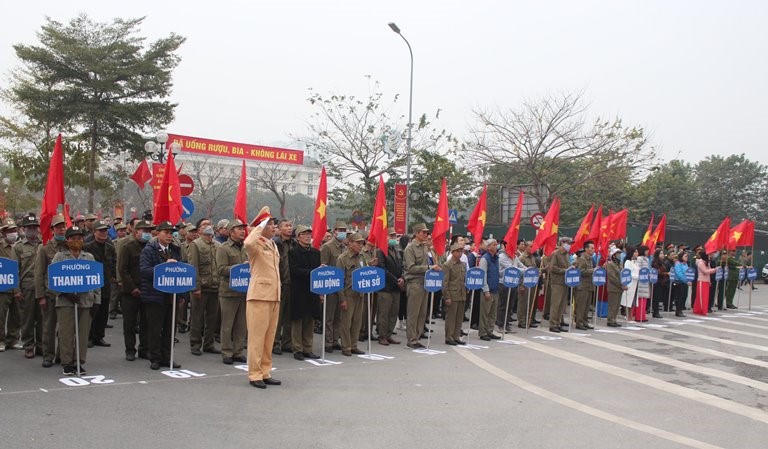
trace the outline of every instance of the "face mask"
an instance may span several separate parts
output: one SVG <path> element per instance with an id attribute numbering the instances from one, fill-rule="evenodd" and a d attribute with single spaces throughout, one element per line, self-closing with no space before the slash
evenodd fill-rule
<path id="1" fill-rule="evenodd" d="M 174 238 L 179 239 L 180 237 L 178 232 L 173 232 L 173 234 L 172 234 Z"/>
<path id="2" fill-rule="evenodd" d="M 27 230 L 26 229 L 25 234 L 26 239 L 32 241 L 36 241 L 37 239 L 39 234 L 37 230 Z"/>
<path id="3" fill-rule="evenodd" d="M 140 239 L 141 241 L 146 242 L 150 241 L 152 234 L 151 233 L 143 232 Z"/>
<path id="4" fill-rule="evenodd" d="M 390 247 L 393 247 L 397 245 L 398 241 L 397 239 L 389 239 L 388 243 Z"/>
<path id="5" fill-rule="evenodd" d="M 75 251 L 79 251 L 83 248 L 84 242 L 80 240 L 72 240 L 67 242 L 67 247 L 71 250 Z"/>
<path id="6" fill-rule="evenodd" d="M 214 231 L 212 227 L 206 227 L 202 232 L 202 234 L 208 236 L 212 236 L 214 235 Z"/>
<path id="7" fill-rule="evenodd" d="M 54 240 L 58 242 L 66 241 L 64 240 L 66 239 L 64 235 L 54 235 Z"/>
<path id="8" fill-rule="evenodd" d="M 336 236 L 336 239 L 340 241 L 342 241 L 346 239 L 347 235 L 347 233 L 345 232 L 338 232 Z"/>
<path id="9" fill-rule="evenodd" d="M 563 247 L 566 251 L 570 251 L 571 245 L 567 243 L 565 243 L 564 242 Z"/>
<path id="10" fill-rule="evenodd" d="M 6 234 L 6 240 L 12 243 L 16 241 L 18 238 L 18 234 L 17 232 L 14 232 Z"/>
<path id="11" fill-rule="evenodd" d="M 465 251 L 470 251 L 470 245 L 465 245 L 464 248 Z"/>

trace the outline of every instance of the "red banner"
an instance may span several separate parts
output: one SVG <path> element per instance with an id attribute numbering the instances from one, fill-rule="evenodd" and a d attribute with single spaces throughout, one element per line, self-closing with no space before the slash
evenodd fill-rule
<path id="1" fill-rule="evenodd" d="M 165 168 L 165 164 L 153 162 L 152 167 L 152 175 L 151 184 L 153 191 L 153 205 L 156 200 L 156 195 L 160 188 L 162 181 L 164 173 Z"/>
<path id="2" fill-rule="evenodd" d="M 406 184 L 395 184 L 394 205 L 394 226 L 396 234 L 407 234 L 406 213 L 406 206 L 408 191 Z"/>
<path id="3" fill-rule="evenodd" d="M 243 159 L 265 161 L 279 163 L 299 165 L 303 165 L 303 151 L 231 142 L 172 134 L 169 133 L 168 146 L 175 142 L 181 144 L 181 151 L 212 156 L 222 156 Z"/>

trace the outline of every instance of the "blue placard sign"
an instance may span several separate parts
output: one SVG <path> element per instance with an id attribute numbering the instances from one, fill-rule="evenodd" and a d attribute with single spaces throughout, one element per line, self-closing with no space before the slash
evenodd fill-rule
<path id="1" fill-rule="evenodd" d="M 326 295 L 335 293 L 343 289 L 344 285 L 344 273 L 342 269 L 334 266 L 327 266 L 317 268 L 311 271 L 310 278 L 310 291 L 319 295 Z"/>
<path id="2" fill-rule="evenodd" d="M 352 276 L 352 289 L 357 292 L 362 293 L 371 293 L 381 290 L 385 285 L 385 270 L 379 267 L 362 267 L 353 271 Z"/>
<path id="3" fill-rule="evenodd" d="M 626 269 L 621 270 L 620 275 L 620 281 L 621 285 L 625 286 L 629 285 L 632 281 L 632 274 L 630 269 Z"/>
<path id="4" fill-rule="evenodd" d="M 483 269 L 476 267 L 468 269 L 465 279 L 465 285 L 467 289 L 471 290 L 475 290 L 482 289 L 485 281 L 485 272 Z"/>
<path id="5" fill-rule="evenodd" d="M 757 279 L 757 272 L 755 268 L 749 268 L 747 271 L 747 278 L 751 281 L 753 281 Z"/>
<path id="6" fill-rule="evenodd" d="M 182 206 L 182 213 L 181 218 L 184 219 L 188 218 L 194 214 L 195 208 L 194 202 L 191 198 L 186 196 L 181 196 Z"/>
<path id="7" fill-rule="evenodd" d="M 504 270 L 502 282 L 508 288 L 515 288 L 519 286 L 521 281 L 522 273 L 519 269 L 514 267 L 511 267 Z"/>
<path id="8" fill-rule="evenodd" d="M 658 281 L 658 270 L 654 268 L 651 268 L 649 272 L 649 282 L 652 284 L 656 284 Z"/>
<path id="9" fill-rule="evenodd" d="M 539 270 L 534 267 L 529 267 L 524 271 L 523 276 L 523 285 L 527 288 L 532 288 L 538 286 L 539 276 Z"/>
<path id="10" fill-rule="evenodd" d="M 566 286 L 570 287 L 574 287 L 580 285 L 580 271 L 573 267 L 566 270 L 564 275 L 565 277 L 565 282 Z"/>
<path id="11" fill-rule="evenodd" d="M 741 282 L 742 281 L 746 279 L 746 270 L 744 267 L 740 267 L 742 268 L 739 268 L 738 278 Z"/>
<path id="12" fill-rule="evenodd" d="M 641 268 L 639 271 L 639 283 L 644 284 L 648 284 L 650 280 L 649 278 L 650 276 L 650 270 L 647 268 Z"/>
<path id="13" fill-rule="evenodd" d="M 103 264 L 95 261 L 75 259 L 70 259 L 51 264 L 48 268 L 48 283 L 49 289 L 55 291 L 63 293 L 81 293 L 103 287 L 104 283 L 103 268 Z"/>
<path id="14" fill-rule="evenodd" d="M 695 278 L 696 274 L 696 269 L 690 267 L 688 268 L 687 268 L 685 273 L 686 281 L 689 282 L 693 282 Z"/>
<path id="15" fill-rule="evenodd" d="M 11 259 L 5 258 L 0 258 L 0 291 L 6 291 L 12 289 L 17 288 L 19 284 L 18 279 L 19 266 L 17 262 Z"/>
<path id="16" fill-rule="evenodd" d="M 245 263 L 233 266 L 230 270 L 230 279 L 229 286 L 231 290 L 246 293 L 248 289 L 250 277 L 250 267 L 248 263 Z"/>
<path id="17" fill-rule="evenodd" d="M 182 262 L 168 262 L 159 264 L 154 267 L 153 288 L 164 293 L 184 293 L 193 290 L 196 286 L 197 273 L 193 266 Z"/>
<path id="18" fill-rule="evenodd" d="M 607 278 L 607 273 L 604 268 L 598 267 L 593 271 L 592 281 L 595 286 L 602 286 L 606 284 Z"/>
<path id="19" fill-rule="evenodd" d="M 724 271 L 722 267 L 717 267 L 716 271 L 715 272 L 715 279 L 716 281 L 720 281 L 722 280 L 724 275 Z"/>
<path id="20" fill-rule="evenodd" d="M 444 271 L 431 270 L 431 269 L 425 272 L 425 278 L 424 287 L 426 291 L 431 292 L 436 292 L 442 290 L 443 287 Z"/>

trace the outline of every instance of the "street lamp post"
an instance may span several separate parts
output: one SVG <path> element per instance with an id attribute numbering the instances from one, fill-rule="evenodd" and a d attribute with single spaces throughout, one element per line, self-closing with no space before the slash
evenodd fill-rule
<path id="1" fill-rule="evenodd" d="M 144 148 L 151 160 L 157 160 L 160 164 L 164 163 L 166 152 L 166 144 L 168 140 L 168 134 L 161 130 L 155 137 L 155 141 L 150 140 L 145 143 Z M 181 146 L 176 142 L 171 145 L 171 149 L 174 155 L 180 150 Z"/>
<path id="2" fill-rule="evenodd" d="M 394 22 L 390 22 L 388 25 L 391 29 L 403 39 L 408 48 L 410 56 L 410 75 L 409 100 L 408 131 L 406 145 L 406 183 L 408 194 L 406 197 L 406 213 L 405 215 L 406 231 L 407 234 L 409 228 L 410 208 L 411 186 L 411 154 L 412 132 L 412 111 L 413 89 L 413 54 L 411 46 L 407 39 L 401 34 L 401 30 L 399 28 Z"/>

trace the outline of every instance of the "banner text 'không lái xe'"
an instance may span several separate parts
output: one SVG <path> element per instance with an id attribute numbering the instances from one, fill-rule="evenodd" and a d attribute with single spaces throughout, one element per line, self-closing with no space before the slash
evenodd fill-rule
<path id="1" fill-rule="evenodd" d="M 221 156 L 252 160 L 257 160 L 278 163 L 301 165 L 303 164 L 303 151 L 299 150 L 288 149 L 231 142 L 209 139 L 173 134 L 169 134 L 168 146 L 175 142 L 181 146 L 181 151 L 214 156 Z"/>

